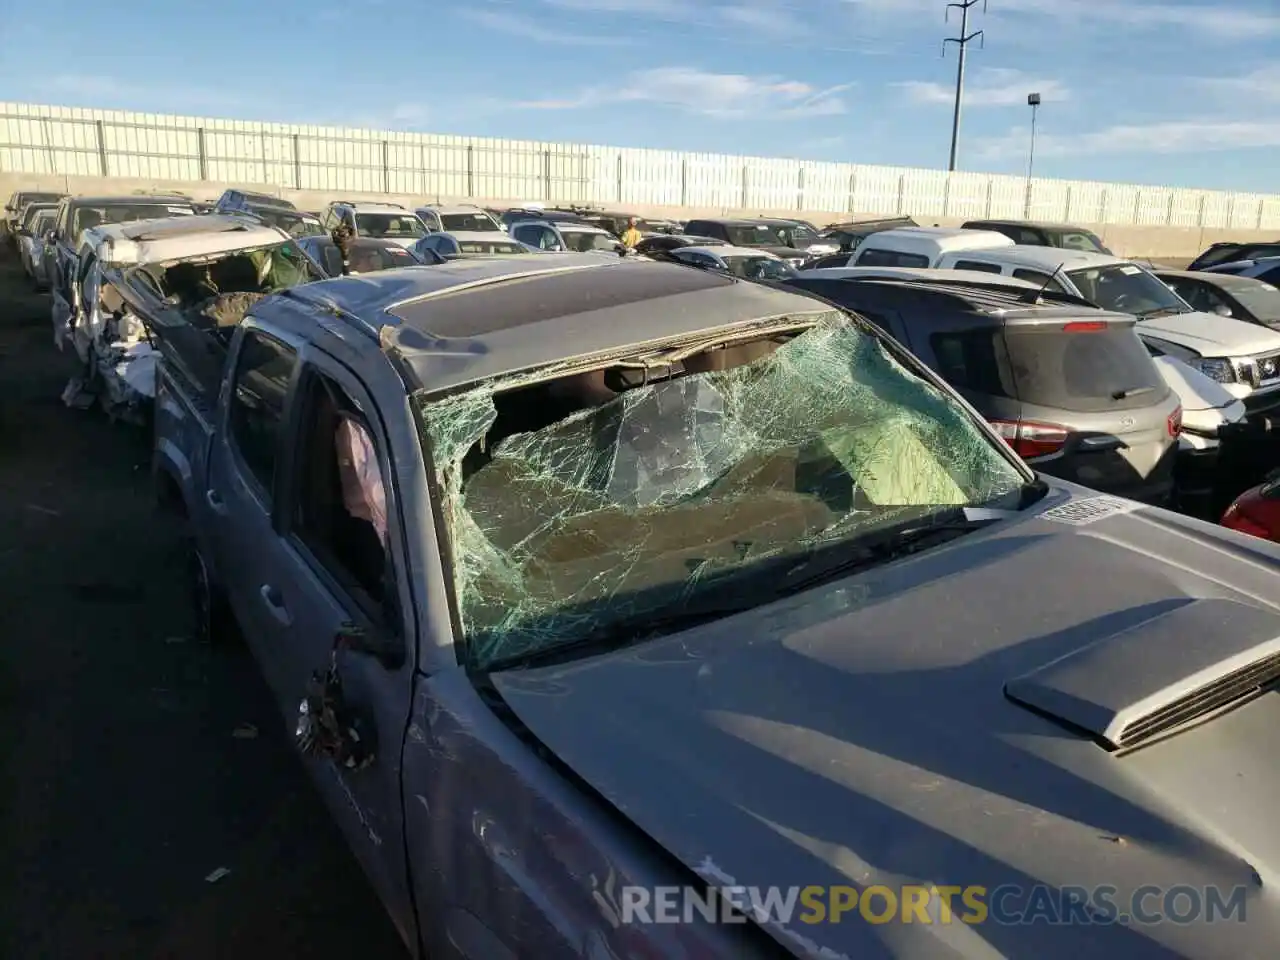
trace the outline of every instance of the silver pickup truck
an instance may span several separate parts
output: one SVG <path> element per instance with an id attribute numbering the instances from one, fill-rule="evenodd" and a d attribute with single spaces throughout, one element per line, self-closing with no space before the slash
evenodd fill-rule
<path id="1" fill-rule="evenodd" d="M 458 261 L 309 283 L 256 302 L 234 333 L 218 383 L 202 389 L 161 357 L 154 472 L 164 501 L 189 521 L 197 608 L 211 637 L 239 623 L 316 784 L 413 955 L 438 960 L 701 958 L 1219 958 L 1269 955 L 1280 934 L 1274 816 L 1280 781 L 1271 750 L 1280 715 L 1280 547 L 1033 473 L 947 385 L 870 323 L 813 296 L 676 265 L 589 256 Z"/>

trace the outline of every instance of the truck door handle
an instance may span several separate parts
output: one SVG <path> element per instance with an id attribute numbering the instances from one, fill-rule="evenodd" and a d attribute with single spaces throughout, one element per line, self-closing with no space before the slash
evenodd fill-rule
<path id="1" fill-rule="evenodd" d="M 226 512 L 225 503 L 215 489 L 210 488 L 206 490 L 206 499 L 211 509 L 220 514 Z"/>
<path id="2" fill-rule="evenodd" d="M 287 626 L 291 624 L 291 617 L 278 588 L 269 584 L 265 584 L 260 587 L 259 593 L 270 614 L 283 625 Z"/>

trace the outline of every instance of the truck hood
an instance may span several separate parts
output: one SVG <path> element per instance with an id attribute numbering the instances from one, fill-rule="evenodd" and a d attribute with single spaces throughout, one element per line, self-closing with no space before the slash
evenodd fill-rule
<path id="1" fill-rule="evenodd" d="M 985 923 L 869 923 L 853 912 L 837 923 L 804 923 L 800 913 L 757 915 L 755 921 L 797 957 L 1231 958 L 1269 955 L 1280 932 L 1280 835 L 1274 826 L 1280 783 L 1274 745 L 1280 722 L 1280 695 L 1269 691 L 1138 749 L 1112 749 L 1107 743 L 1132 742 L 1166 709 L 1182 709 L 1261 663 L 1270 678 L 1280 657 L 1280 547 L 1151 508 L 1055 482 L 1048 497 L 1029 511 L 922 553 L 711 624 L 568 665 L 495 674 L 492 682 L 522 724 L 584 782 L 702 881 L 713 886 L 900 888 L 912 884 L 1018 888 Z M 1007 921 L 1037 886 L 1108 888 L 1122 914 L 1143 885 L 1210 888 L 1241 898 L 1247 922 L 1063 925 Z"/>
<path id="2" fill-rule="evenodd" d="M 1188 312 L 1138 321 L 1137 329 L 1140 334 L 1179 344 L 1193 350 L 1202 357 L 1240 357 L 1272 352 L 1280 352 L 1280 332 L 1252 323 L 1205 312 Z"/>

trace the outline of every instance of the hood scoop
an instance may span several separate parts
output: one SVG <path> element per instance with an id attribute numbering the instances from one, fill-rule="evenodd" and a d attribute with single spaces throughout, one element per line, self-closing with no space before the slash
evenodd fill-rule
<path id="1" fill-rule="evenodd" d="M 1223 599 L 1198 599 L 1166 611 L 1006 683 L 1005 694 L 1011 700 L 1072 727 L 1088 732 L 1113 751 L 1142 745 L 1254 695 L 1280 679 L 1280 615 L 1269 610 Z"/>

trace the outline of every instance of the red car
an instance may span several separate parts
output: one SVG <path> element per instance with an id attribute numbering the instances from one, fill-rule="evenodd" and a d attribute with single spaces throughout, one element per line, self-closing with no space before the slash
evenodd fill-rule
<path id="1" fill-rule="evenodd" d="M 1221 523 L 1225 527 L 1280 543 L 1280 471 L 1275 471 L 1268 476 L 1266 482 L 1243 493 L 1232 503 L 1223 516 Z"/>

